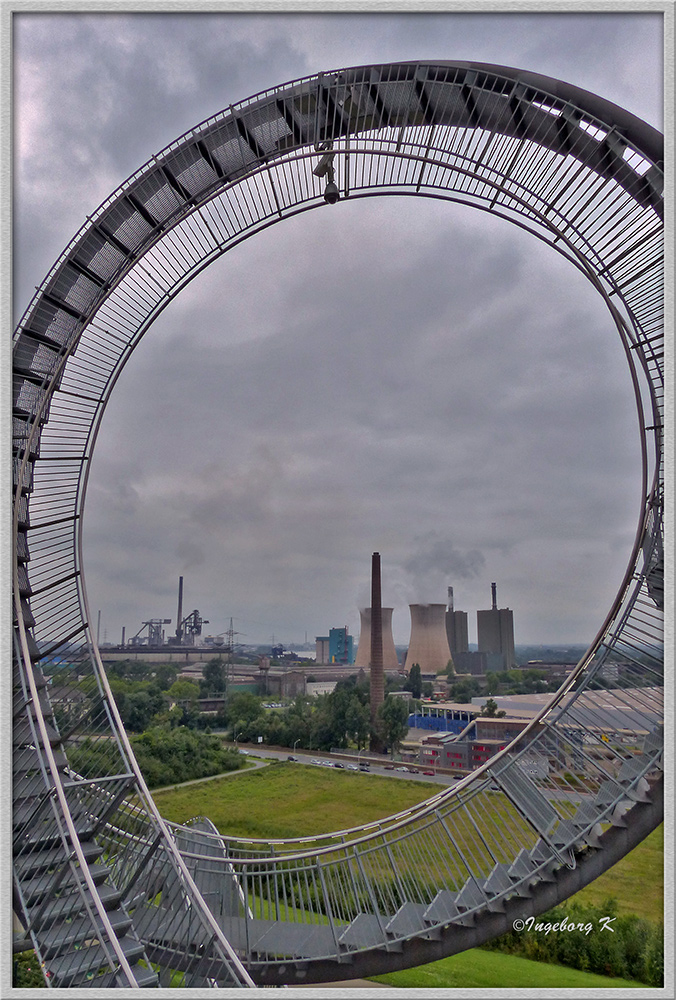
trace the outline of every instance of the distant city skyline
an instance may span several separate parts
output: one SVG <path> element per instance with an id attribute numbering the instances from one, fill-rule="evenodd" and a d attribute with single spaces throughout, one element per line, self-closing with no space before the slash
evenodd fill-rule
<path id="1" fill-rule="evenodd" d="M 309 641 L 343 624 L 359 635 L 359 608 L 368 605 L 371 551 L 382 554 L 383 604 L 392 607 L 394 641 L 405 646 L 410 632 L 409 604 L 442 602 L 453 585 L 456 608 L 469 614 L 470 642 L 476 642 L 476 611 L 490 607 L 490 583 L 497 580 L 500 606 L 513 609 L 516 645 L 583 644 L 592 640 L 617 590 L 629 558 L 641 502 L 639 437 L 629 374 L 611 318 L 590 285 L 553 252 L 516 227 L 460 205 L 409 198 L 344 199 L 273 227 L 227 254 L 191 283 L 151 329 L 122 373 L 105 415 L 91 470 L 84 520 L 84 567 L 90 606 L 111 642 L 133 634 L 149 618 L 176 618 L 178 576 L 185 577 L 184 614 L 199 608 L 214 635 L 234 624 L 246 643 Z M 480 13 L 457 11 L 430 14 L 64 13 L 21 12 L 14 17 L 14 304 L 17 322 L 32 293 L 82 222 L 115 187 L 161 148 L 199 121 L 267 87 L 335 67 L 401 60 L 468 60 L 520 67 L 590 89 L 662 129 L 662 18 L 659 12 Z"/>

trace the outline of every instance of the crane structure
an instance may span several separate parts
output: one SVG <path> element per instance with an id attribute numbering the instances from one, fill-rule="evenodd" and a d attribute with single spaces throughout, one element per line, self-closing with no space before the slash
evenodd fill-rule
<path id="1" fill-rule="evenodd" d="M 171 619 L 161 619 L 157 618 L 144 621 L 141 627 L 135 635 L 131 638 L 130 643 L 139 638 L 144 630 L 148 628 L 147 643 L 150 646 L 162 646 L 164 639 L 163 626 L 171 623 Z"/>

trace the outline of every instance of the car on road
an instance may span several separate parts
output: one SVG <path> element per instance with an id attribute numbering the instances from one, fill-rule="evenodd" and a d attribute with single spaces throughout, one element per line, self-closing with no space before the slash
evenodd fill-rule
<path id="1" fill-rule="evenodd" d="M 366 764 L 360 764 L 359 766 L 359 770 L 367 772 L 370 771 L 370 765 Z"/>
<path id="2" fill-rule="evenodd" d="M 415 774 L 420 773 L 418 768 L 414 767 L 409 767 L 408 769 L 410 773 L 414 773 Z"/>
<path id="3" fill-rule="evenodd" d="M 392 764 L 386 764 L 385 766 L 384 764 L 384 769 L 390 770 L 394 770 L 394 765 Z"/>
<path id="4" fill-rule="evenodd" d="M 287 760 L 290 761 L 298 761 L 298 759 L 297 757 L 292 755 L 288 755 Z"/>
<path id="5" fill-rule="evenodd" d="M 400 772 L 407 772 L 408 774 L 409 769 L 405 766 L 401 766 L 396 768 L 396 770 Z"/>
<path id="6" fill-rule="evenodd" d="M 354 771 L 358 771 L 359 767 L 357 765 L 353 764 L 347 764 L 347 769 L 353 770 Z"/>
<path id="7" fill-rule="evenodd" d="M 313 765 L 321 766 L 323 762 L 317 759 L 312 759 L 310 763 Z"/>
<path id="8" fill-rule="evenodd" d="M 435 776 L 436 772 L 432 770 L 424 770 L 421 774 L 428 776 Z"/>
<path id="9" fill-rule="evenodd" d="M 344 769 L 344 765 L 340 762 L 335 762 L 331 765 L 335 768 Z"/>

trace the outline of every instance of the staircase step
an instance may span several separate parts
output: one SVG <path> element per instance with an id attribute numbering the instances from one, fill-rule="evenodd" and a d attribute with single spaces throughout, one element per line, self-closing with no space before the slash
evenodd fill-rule
<path id="1" fill-rule="evenodd" d="M 558 860 L 553 854 L 552 848 L 540 837 L 528 855 L 534 866 L 538 868 L 536 877 L 542 881 L 554 881 L 553 871 L 561 865 Z"/>
<path id="2" fill-rule="evenodd" d="M 13 751 L 13 774 L 18 775 L 30 770 L 39 770 L 42 759 L 42 754 L 33 746 L 16 746 Z M 55 749 L 53 753 L 58 767 L 65 767 L 68 763 L 65 753 L 61 750 Z"/>
<path id="3" fill-rule="evenodd" d="M 532 874 L 534 866 L 531 856 L 527 850 L 523 848 L 514 859 L 509 868 L 508 872 L 511 878 L 518 879 L 522 879 Z"/>
<path id="4" fill-rule="evenodd" d="M 595 805 L 602 807 L 607 806 L 620 799 L 626 794 L 624 789 L 615 781 L 611 780 L 604 780 L 600 785 L 593 801 Z"/>
<path id="5" fill-rule="evenodd" d="M 545 833 L 551 829 L 558 817 L 556 810 L 534 782 L 524 773 L 512 757 L 511 764 L 494 773 L 494 777 L 501 788 L 516 807 L 538 830 Z"/>
<path id="6" fill-rule="evenodd" d="M 63 846 L 42 850 L 34 850 L 16 854 L 14 858 L 14 868 L 21 878 L 26 878 L 43 870 L 53 868 L 64 860 L 66 850 L 71 850 Z M 103 853 L 103 848 L 91 840 L 81 844 L 87 863 L 92 862 Z"/>
<path id="7" fill-rule="evenodd" d="M 35 719 L 36 711 L 31 699 L 24 696 L 22 691 L 18 691 L 13 695 L 12 718 L 16 719 L 30 711 Z M 51 718 L 53 714 L 52 707 L 43 687 L 38 694 L 39 702 L 43 715 L 47 718 Z"/>
<path id="8" fill-rule="evenodd" d="M 486 903 L 486 898 L 474 879 L 469 878 L 458 894 L 456 900 L 456 904 L 459 910 L 468 910 L 473 909 Z"/>
<path id="9" fill-rule="evenodd" d="M 440 890 L 425 911 L 424 916 L 425 921 L 432 924 L 445 924 L 452 922 L 464 925 L 472 925 L 474 921 L 473 917 L 461 915 L 457 905 L 457 892 L 449 890 Z"/>
<path id="10" fill-rule="evenodd" d="M 409 901 L 403 904 L 386 924 L 386 933 L 399 937 L 421 936 L 428 937 L 434 936 L 439 937 L 438 933 L 426 926 L 424 913 L 429 909 L 429 904 L 423 903 L 417 903 Z"/>
<path id="11" fill-rule="evenodd" d="M 203 947 L 208 945 L 213 935 L 194 912 L 179 907 L 170 909 L 148 903 L 137 907 L 134 912 L 134 925 L 137 932 L 145 941 L 171 948 Z M 234 922 L 245 930 L 243 920 Z M 233 947 L 241 946 L 239 940 Z"/>
<path id="12" fill-rule="evenodd" d="M 105 951 L 101 945 L 94 945 L 70 951 L 66 954 L 47 962 L 47 969 L 50 975 L 50 981 L 53 987 L 75 987 L 86 981 L 88 977 L 108 965 L 108 960 Z M 124 937 L 118 940 L 127 959 L 137 959 L 144 954 L 144 945 L 134 937 Z"/>
<path id="13" fill-rule="evenodd" d="M 13 801 L 16 803 L 21 800 L 35 797 L 46 793 L 52 785 L 46 785 L 45 776 L 39 771 L 30 771 L 19 777 L 15 777 L 12 787 L 13 795 Z"/>
<path id="14" fill-rule="evenodd" d="M 580 830 L 585 830 L 583 837 L 585 843 L 592 847 L 600 848 L 599 837 L 603 834 L 603 829 L 599 820 L 599 808 L 594 805 L 592 801 L 583 801 L 570 821 L 574 827 Z"/>
<path id="15" fill-rule="evenodd" d="M 643 754 L 652 755 L 657 751 L 662 750 L 664 743 L 664 734 L 663 727 L 660 726 L 653 730 L 643 739 L 642 748 Z"/>
<path id="16" fill-rule="evenodd" d="M 651 762 L 650 756 L 642 754 L 627 758 L 623 762 L 617 776 L 618 782 L 631 782 L 637 777 L 645 772 L 648 768 Z"/>
<path id="17" fill-rule="evenodd" d="M 34 918 L 34 927 L 38 929 L 44 928 L 57 921 L 73 918 L 82 915 L 85 899 L 92 907 L 93 901 L 90 891 L 87 889 L 82 893 L 74 891 L 54 899 L 47 903 L 43 909 L 37 906 Z M 116 886 L 103 884 L 97 887 L 97 894 L 107 911 L 117 908 L 121 898 L 121 892 Z"/>
<path id="18" fill-rule="evenodd" d="M 298 960 L 311 960 L 335 954 L 336 946 L 332 928 L 328 925 L 264 921 L 257 920 L 248 922 L 249 939 L 251 943 L 251 951 L 260 958 L 284 956 Z M 223 928 L 229 941 L 234 945 L 227 922 Z"/>
<path id="19" fill-rule="evenodd" d="M 39 935 L 40 951 L 44 957 L 50 957 L 67 948 L 71 949 L 76 945 L 96 936 L 103 924 L 98 916 L 94 928 L 91 921 L 87 916 L 70 921 L 58 922 Z M 120 908 L 110 912 L 108 916 L 115 932 L 118 937 L 125 934 L 132 924 L 132 919 L 126 911 Z"/>
<path id="20" fill-rule="evenodd" d="M 376 915 L 360 913 L 351 922 L 338 936 L 339 943 L 346 947 L 367 948 L 386 944 L 386 937 L 382 924 Z"/>
<path id="21" fill-rule="evenodd" d="M 53 815 L 46 805 L 49 799 L 48 791 L 43 784 L 42 795 L 18 800 L 13 803 L 12 814 L 13 828 L 15 832 L 20 830 L 25 824 L 30 824 L 30 829 L 34 833 L 37 825 L 46 825 L 53 821 Z"/>
<path id="22" fill-rule="evenodd" d="M 32 729 L 27 721 L 19 721 L 13 728 L 13 746 L 34 745 L 35 739 Z M 61 738 L 54 728 L 49 723 L 45 723 L 47 736 L 51 746 L 56 746 L 61 743 Z"/>
<path id="23" fill-rule="evenodd" d="M 599 812 L 592 801 L 584 800 L 579 806 L 571 820 L 572 824 L 577 827 L 582 828 L 586 826 L 592 825 L 598 822 Z"/>
<path id="24" fill-rule="evenodd" d="M 578 828 L 573 823 L 566 820 L 560 820 L 555 829 L 550 835 L 551 843 L 559 850 L 563 848 L 567 850 L 573 849 L 575 846 L 584 842 L 584 838 L 580 836 Z"/>
<path id="25" fill-rule="evenodd" d="M 46 849 L 60 845 L 62 841 L 62 832 L 51 810 L 46 807 L 31 822 L 27 822 L 33 815 L 33 811 L 19 823 L 14 823 L 14 838 L 15 850 L 22 853 L 31 848 Z M 90 840 L 96 830 L 94 825 L 88 823 L 77 828 L 78 839 L 82 842 Z M 18 811 L 16 815 L 22 815 Z M 72 817 L 77 821 L 78 817 Z"/>
<path id="26" fill-rule="evenodd" d="M 488 895 L 497 895 L 505 892 L 509 890 L 513 887 L 513 880 L 509 873 L 510 865 L 498 863 L 494 867 L 489 876 L 483 884 L 483 890 Z"/>
<path id="27" fill-rule="evenodd" d="M 126 976 L 121 977 L 114 973 L 107 973 L 101 976 L 98 976 L 87 979 L 83 982 L 78 983 L 78 989 L 89 988 L 122 988 L 127 986 Z M 148 968 L 134 963 L 131 967 L 137 983 L 139 987 L 146 988 L 155 988 L 159 986 L 159 981 L 158 976 L 152 968 Z"/>
<path id="28" fill-rule="evenodd" d="M 21 887 L 23 896 L 28 905 L 33 905 L 48 893 L 56 892 L 62 895 L 75 885 L 84 883 L 84 875 L 79 868 L 75 872 L 71 869 L 63 873 L 61 864 L 59 867 L 45 872 L 27 880 Z M 89 871 L 96 885 L 102 884 L 110 873 L 110 869 L 103 865 L 93 864 L 89 866 Z"/>

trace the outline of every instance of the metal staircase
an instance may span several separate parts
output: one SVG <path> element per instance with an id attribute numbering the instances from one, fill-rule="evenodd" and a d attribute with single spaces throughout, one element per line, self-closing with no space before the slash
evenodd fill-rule
<path id="1" fill-rule="evenodd" d="M 38 667 L 33 670 L 33 681 L 38 692 L 42 729 L 49 741 L 49 760 L 56 773 L 47 769 L 48 762 L 39 751 L 40 740 L 33 705 L 21 681 L 19 663 L 15 664 L 13 748 L 13 826 L 15 891 L 14 908 L 26 938 L 41 957 L 51 987 L 158 986 L 158 977 L 148 963 L 144 945 L 136 933 L 122 901 L 122 894 L 102 856 L 105 850 L 95 839 L 110 810 L 101 807 L 87 780 L 72 779 L 48 697 L 46 681 Z M 130 789 L 135 776 L 126 773 L 107 782 L 114 796 L 125 796 Z M 55 794 L 58 781 L 62 795 Z"/>
<path id="2" fill-rule="evenodd" d="M 507 930 L 514 918 L 539 914 L 601 874 L 658 825 L 663 815 L 662 778 L 664 652 L 663 511 L 662 138 L 655 130 L 596 96 L 536 74 L 487 65 L 449 62 L 361 67 L 320 74 L 262 93 L 201 123 L 136 172 L 89 217 L 39 287 L 15 333 L 13 400 L 14 492 L 13 826 L 15 947 L 34 949 L 49 985 L 59 988 L 252 986 L 335 981 L 420 964 L 473 946 Z M 336 154 L 333 187 L 326 202 L 388 193 L 443 198 L 481 209 L 526 228 L 586 275 L 608 307 L 628 363 L 636 400 L 641 447 L 643 500 L 633 548 L 611 609 L 574 673 L 521 735 L 472 774 L 412 809 L 356 829 L 280 842 L 234 839 L 203 818 L 181 827 L 160 817 L 134 756 L 94 641 L 83 578 L 81 525 L 90 461 L 109 395 L 137 343 L 168 303 L 210 262 L 272 223 L 325 203 L 324 179 L 313 170 L 326 150 Z M 535 774 L 525 766 L 534 753 L 547 765 Z"/>

